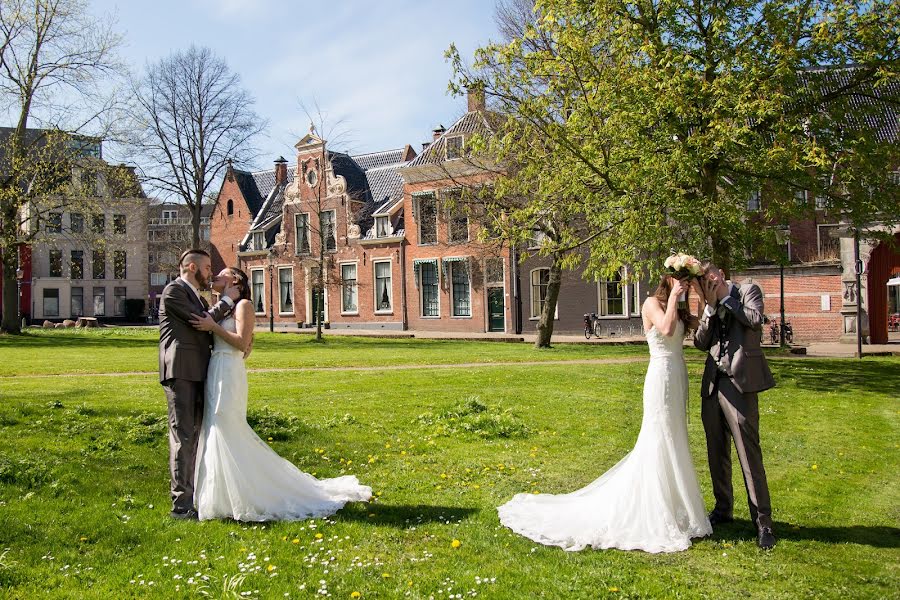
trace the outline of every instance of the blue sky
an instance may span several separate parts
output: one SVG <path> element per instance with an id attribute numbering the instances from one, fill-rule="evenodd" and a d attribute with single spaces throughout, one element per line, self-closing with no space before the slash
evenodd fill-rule
<path id="1" fill-rule="evenodd" d="M 316 103 L 324 113 L 326 125 L 341 122 L 337 131 L 340 149 L 358 153 L 402 147 L 408 143 L 418 150 L 438 123 L 449 125 L 465 111 L 465 99 L 449 97 L 446 90 L 451 71 L 442 54 L 453 41 L 467 59 L 477 48 L 496 38 L 493 0 L 349 0 L 330 2 L 306 2 L 294 0 L 158 0 L 146 3 L 129 0 L 91 0 L 92 10 L 98 14 L 113 12 L 126 42 L 121 54 L 134 70 L 191 44 L 209 47 L 226 61 L 257 100 L 256 112 L 269 121 L 269 131 L 256 143 L 262 153 L 257 163 L 243 168 L 269 168 L 280 154 L 291 160 L 294 155 L 293 145 L 308 131 L 310 121 L 302 106 L 314 113 Z"/>

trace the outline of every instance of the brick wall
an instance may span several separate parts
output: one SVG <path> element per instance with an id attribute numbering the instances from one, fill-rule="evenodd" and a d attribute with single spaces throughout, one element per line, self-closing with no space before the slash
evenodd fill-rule
<path id="1" fill-rule="evenodd" d="M 247 205 L 236 180 L 226 176 L 221 187 L 215 206 L 210 217 L 210 250 L 213 271 L 218 272 L 226 266 L 238 266 L 237 253 L 240 242 L 246 234 L 254 217 Z M 228 200 L 232 202 L 233 209 L 231 215 L 228 214 Z"/>
<path id="2" fill-rule="evenodd" d="M 842 298 L 841 273 L 838 265 L 798 266 L 787 266 L 784 271 L 784 302 L 786 318 L 793 328 L 795 343 L 824 342 L 838 341 L 842 332 L 842 318 L 840 313 Z M 732 275 L 735 281 L 750 280 L 760 286 L 764 294 L 765 312 L 769 317 L 780 318 L 781 303 L 780 290 L 780 277 L 778 267 L 755 267 Z M 768 339 L 769 331 L 765 329 L 764 340 Z"/>

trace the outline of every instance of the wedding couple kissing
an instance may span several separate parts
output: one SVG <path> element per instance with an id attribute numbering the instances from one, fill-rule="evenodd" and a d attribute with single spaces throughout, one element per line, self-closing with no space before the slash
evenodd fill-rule
<path id="1" fill-rule="evenodd" d="M 568 495 L 519 494 L 498 509 L 501 523 L 533 541 L 570 550 L 613 548 L 651 552 L 672 552 L 688 549 L 693 538 L 710 535 L 714 526 L 734 520 L 730 445 L 733 438 L 743 474 L 751 517 L 758 530 L 757 544 L 767 550 L 775 546 L 768 489 L 760 449 L 757 393 L 776 385 L 760 348 L 764 298 L 759 287 L 751 283 L 735 286 L 714 264 L 698 265 L 691 279 L 676 273 L 663 276 L 657 290 L 643 303 L 642 316 L 650 353 L 643 394 L 643 421 L 633 450 L 594 482 Z M 228 518 L 243 521 L 298 520 L 332 515 L 350 501 L 369 501 L 372 489 L 351 476 L 319 480 L 279 456 L 251 430 L 246 420 L 248 389 L 244 359 L 251 349 L 255 318 L 246 274 L 230 266 L 213 278 L 208 253 L 189 249 L 180 259 L 181 276 L 166 287 L 160 301 L 160 379 L 168 400 L 172 517 L 186 519 Z M 687 329 L 695 329 L 694 346 L 708 353 L 701 386 L 702 413 L 715 506 L 707 516 L 688 444 L 686 413 L 688 378 L 682 345 Z M 706 305 L 699 316 L 679 307 L 679 299 L 691 287 Z M 212 288 L 221 298 L 210 308 L 198 291 Z"/>

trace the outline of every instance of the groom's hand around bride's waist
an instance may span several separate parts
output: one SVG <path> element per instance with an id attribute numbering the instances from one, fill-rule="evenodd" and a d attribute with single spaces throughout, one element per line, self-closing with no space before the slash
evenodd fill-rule
<path id="1" fill-rule="evenodd" d="M 190 324 L 196 329 L 203 331 L 210 332 L 214 330 L 216 326 L 215 320 L 207 313 L 203 313 L 202 315 L 196 314 L 192 314 Z"/>

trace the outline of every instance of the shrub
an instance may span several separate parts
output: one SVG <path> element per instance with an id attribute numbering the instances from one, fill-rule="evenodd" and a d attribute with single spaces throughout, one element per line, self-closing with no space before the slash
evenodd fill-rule
<path id="1" fill-rule="evenodd" d="M 503 409 L 492 407 L 482 403 L 477 396 L 471 396 L 451 407 L 439 411 L 422 414 L 417 419 L 420 425 L 427 427 L 436 435 L 452 435 L 462 433 L 473 434 L 483 438 L 519 438 L 526 437 L 531 434 L 531 430 L 509 409 Z"/>

